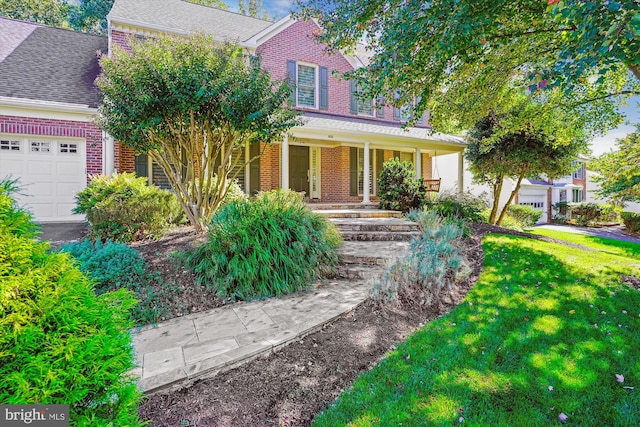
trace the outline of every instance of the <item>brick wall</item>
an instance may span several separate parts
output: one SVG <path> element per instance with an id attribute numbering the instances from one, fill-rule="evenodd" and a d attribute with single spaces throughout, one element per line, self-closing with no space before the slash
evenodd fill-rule
<path id="1" fill-rule="evenodd" d="M 422 175 L 423 179 L 433 179 L 432 162 L 432 158 L 428 155 L 430 154 L 422 153 L 421 155 L 422 171 Z M 439 177 L 434 177 L 437 178 L 441 178 Z"/>
<path id="2" fill-rule="evenodd" d="M 119 173 L 127 172 L 131 173 L 135 172 L 135 151 L 131 148 L 126 146 L 119 141 L 115 144 L 116 146 L 117 156 L 115 164 Z"/>
<path id="3" fill-rule="evenodd" d="M 326 51 L 326 46 L 318 44 L 313 38 L 313 34 L 320 30 L 316 23 L 312 21 L 298 21 L 289 27 L 259 46 L 256 52 L 261 58 L 261 67 L 272 74 L 272 78 L 279 80 L 287 79 L 287 60 L 293 60 L 327 67 L 329 71 L 328 92 L 328 110 L 320 110 L 311 108 L 295 107 L 300 110 L 315 111 L 330 114 L 368 119 L 372 121 L 383 121 L 395 123 L 401 123 L 393 118 L 393 107 L 384 107 L 384 120 L 375 117 L 359 116 L 350 112 L 350 82 L 334 76 L 333 72 L 344 73 L 354 69 L 342 54 L 329 55 Z"/>
<path id="4" fill-rule="evenodd" d="M 260 183 L 259 187 L 260 191 L 267 191 L 279 188 L 280 186 L 280 152 L 281 146 L 278 144 L 269 144 L 261 143 L 260 149 L 263 153 L 260 159 Z"/>
<path id="5" fill-rule="evenodd" d="M 22 117 L 0 115 L 0 133 L 5 133 L 23 135 L 31 135 L 35 136 L 84 138 L 86 141 L 86 163 L 87 175 L 98 174 L 103 173 L 102 168 L 102 132 L 97 126 L 90 122 Z"/>
<path id="6" fill-rule="evenodd" d="M 321 148 L 321 178 L 322 202 L 358 202 L 362 200 L 362 196 L 350 196 L 350 147 L 336 147 L 334 148 Z"/>
<path id="7" fill-rule="evenodd" d="M 124 32 L 115 30 L 112 30 L 111 35 L 111 40 L 112 46 L 118 45 L 128 51 L 131 50 L 129 38 L 134 36 L 129 33 Z"/>

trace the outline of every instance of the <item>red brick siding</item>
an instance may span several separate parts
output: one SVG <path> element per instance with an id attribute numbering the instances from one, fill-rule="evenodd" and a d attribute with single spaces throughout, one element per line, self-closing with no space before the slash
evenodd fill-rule
<path id="1" fill-rule="evenodd" d="M 119 142 L 115 145 L 119 147 L 119 155 L 116 163 L 119 173 L 127 172 L 131 173 L 135 172 L 135 153 L 134 149 L 130 148 Z"/>
<path id="2" fill-rule="evenodd" d="M 421 156 L 422 156 L 421 160 L 422 166 L 422 175 L 423 179 L 433 179 L 432 164 L 432 158 L 427 154 L 422 152 Z M 434 177 L 437 178 L 441 178 L 439 177 Z"/>
<path id="3" fill-rule="evenodd" d="M 0 133 L 55 137 L 65 137 L 84 138 L 86 141 L 86 163 L 87 175 L 99 174 L 102 173 L 102 132 L 96 125 L 90 122 L 84 122 L 64 120 L 21 117 L 0 115 Z"/>
<path id="4" fill-rule="evenodd" d="M 112 46 L 118 45 L 128 51 L 131 50 L 129 38 L 133 36 L 129 33 L 124 32 L 115 30 L 111 31 L 111 40 Z"/>
<path id="5" fill-rule="evenodd" d="M 280 152 L 281 146 L 278 144 L 269 144 L 261 143 L 260 149 L 263 153 L 260 159 L 260 183 L 259 187 L 260 191 L 268 191 L 274 189 L 280 188 Z"/>
<path id="6" fill-rule="evenodd" d="M 331 114 L 369 119 L 373 121 L 383 121 L 399 123 L 393 120 L 393 108 L 388 106 L 384 108 L 384 119 L 379 119 L 375 117 L 358 116 L 350 112 L 350 82 L 333 75 L 333 72 L 344 73 L 354 69 L 342 54 L 329 55 L 326 50 L 326 46 L 318 44 L 312 35 L 320 29 L 313 21 L 298 21 L 258 47 L 256 52 L 261 58 L 261 67 L 271 73 L 273 79 L 280 80 L 287 78 L 287 60 L 294 60 L 327 67 L 329 71 L 328 92 L 328 110 L 320 110 L 311 108 L 295 107 L 300 110 L 315 111 Z"/>
<path id="7" fill-rule="evenodd" d="M 321 148 L 321 178 L 322 202 L 358 202 L 362 200 L 362 196 L 350 196 L 350 147 L 337 147 L 335 148 Z"/>

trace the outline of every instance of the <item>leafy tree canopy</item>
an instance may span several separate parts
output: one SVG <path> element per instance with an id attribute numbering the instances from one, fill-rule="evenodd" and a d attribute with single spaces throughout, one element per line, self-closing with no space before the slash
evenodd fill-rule
<path id="1" fill-rule="evenodd" d="M 590 163 L 590 167 L 601 173 L 601 177 L 594 177 L 595 181 L 600 183 L 601 187 L 598 192 L 601 196 L 609 197 L 618 202 L 631 201 L 640 202 L 640 126 L 637 131 L 632 133 L 621 139 L 617 140 L 617 151 L 606 153 Z"/>
<path id="2" fill-rule="evenodd" d="M 567 110 L 595 99 L 601 103 L 614 95 L 627 95 L 640 92 L 640 7 L 637 0 L 588 1 L 584 0 L 499 0 L 487 1 L 465 0 L 298 0 L 301 7 L 300 16 L 318 18 L 324 30 L 318 38 L 332 49 L 350 49 L 363 38 L 369 46 L 370 60 L 368 66 L 352 74 L 368 97 L 384 94 L 388 102 L 410 105 L 416 97 L 420 97 L 415 109 L 416 117 L 429 107 L 434 126 L 466 128 L 491 111 L 507 112 L 511 109 L 513 89 L 536 98 L 545 92 L 558 87 L 575 98 L 554 108 Z M 621 120 L 618 116 L 608 126 L 614 126 Z M 401 97 L 394 99 L 394 91 L 399 91 Z M 608 111 L 616 107 L 607 106 Z"/>
<path id="3" fill-rule="evenodd" d="M 114 0 L 80 0 L 79 4 L 69 6 L 68 20 L 71 27 L 77 31 L 106 35 L 108 27 L 106 17 L 113 5 Z"/>
<path id="4" fill-rule="evenodd" d="M 101 107 L 101 127 L 116 138 L 140 153 L 146 153 L 163 168 L 191 223 L 199 230 L 205 229 L 211 217 L 226 194 L 229 180 L 233 180 L 247 162 L 242 163 L 241 154 L 248 144 L 267 143 L 281 140 L 289 128 L 298 123 L 295 112 L 286 107 L 290 89 L 285 81 L 274 82 L 268 73 L 257 67 L 250 66 L 240 47 L 230 44 L 217 46 L 210 37 L 194 36 L 186 39 L 163 37 L 133 44 L 131 53 L 114 46 L 111 57 L 102 57 L 103 75 L 96 81 L 105 98 Z"/>
<path id="5" fill-rule="evenodd" d="M 526 99 L 521 107 L 513 110 L 507 114 L 490 114 L 478 121 L 466 136 L 467 148 L 465 156 L 470 163 L 470 168 L 476 181 L 492 186 L 494 199 L 489 221 L 500 225 L 509 206 L 519 192 L 523 179 L 543 175 L 547 178 L 556 178 L 570 173 L 572 164 L 579 154 L 587 150 L 588 136 L 577 122 L 571 133 L 574 137 L 567 142 L 559 144 L 552 128 L 540 129 L 531 123 L 519 128 L 514 128 L 512 123 L 523 121 L 518 117 L 526 111 Z M 513 179 L 516 184 L 505 207 L 499 212 L 499 202 L 505 178 Z M 564 117 L 558 117 L 553 120 L 559 130 L 564 122 Z"/>
<path id="6" fill-rule="evenodd" d="M 68 27 L 67 18 L 67 13 L 68 7 L 65 1 L 57 0 L 0 0 L 0 17 L 10 18 L 25 21 L 32 22 L 59 27 Z"/>

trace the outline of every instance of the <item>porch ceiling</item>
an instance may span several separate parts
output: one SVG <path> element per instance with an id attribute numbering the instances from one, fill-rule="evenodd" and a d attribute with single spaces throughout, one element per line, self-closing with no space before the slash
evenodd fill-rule
<path id="1" fill-rule="evenodd" d="M 304 116 L 304 126 L 294 127 L 290 132 L 293 137 L 292 143 L 296 140 L 312 140 L 314 144 L 329 146 L 345 145 L 350 146 L 362 146 L 365 142 L 369 142 L 371 148 L 415 149 L 434 154 L 448 154 L 463 151 L 466 145 L 462 138 L 451 135 L 432 133 L 431 129 L 411 127 L 405 130 L 400 127 L 378 123 L 367 123 L 360 121 L 341 120 L 322 117 L 314 117 Z"/>

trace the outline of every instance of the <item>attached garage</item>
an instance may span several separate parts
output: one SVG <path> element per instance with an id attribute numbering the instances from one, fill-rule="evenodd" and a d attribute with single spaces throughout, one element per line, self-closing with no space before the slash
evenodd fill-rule
<path id="1" fill-rule="evenodd" d="M 549 222 L 548 211 L 549 213 L 548 198 L 548 192 L 551 185 L 545 181 L 539 180 L 530 180 L 524 179 L 518 195 L 518 199 L 517 203 L 520 205 L 529 206 L 535 209 L 542 211 L 542 214 L 538 222 L 540 224 Z"/>
<path id="2" fill-rule="evenodd" d="M 35 137 L 21 138 L 4 136 L 0 135 L 0 167 L 1 179 L 8 176 L 13 179 L 19 179 L 20 193 L 16 197 L 19 204 L 30 210 L 38 221 L 58 221 L 83 220 L 83 215 L 73 215 L 72 210 L 75 206 L 75 197 L 76 193 L 86 187 L 86 142 L 81 140 L 55 140 Z"/>

